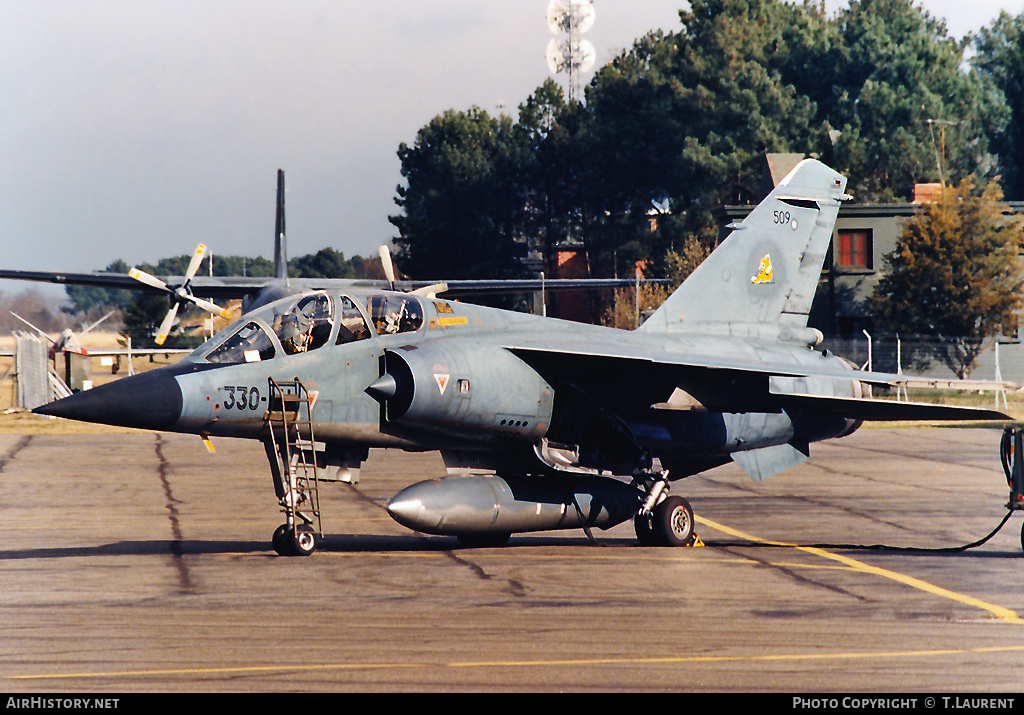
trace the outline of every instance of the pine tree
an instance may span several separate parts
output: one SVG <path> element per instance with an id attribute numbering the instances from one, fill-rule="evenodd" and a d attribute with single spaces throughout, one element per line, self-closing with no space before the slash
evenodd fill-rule
<path id="1" fill-rule="evenodd" d="M 991 119 L 989 129 L 993 144 L 999 158 L 999 167 L 1006 196 L 1012 200 L 1024 200 L 1024 13 L 1014 17 L 1004 11 L 989 27 L 983 29 L 974 39 L 977 50 L 972 63 L 990 85 L 995 96 L 995 107 L 988 113 Z"/>
<path id="2" fill-rule="evenodd" d="M 964 59 L 962 44 L 948 35 L 945 25 L 909 0 L 851 0 L 849 7 L 840 11 L 837 20 L 841 41 L 840 52 L 832 76 L 814 97 L 820 116 L 837 132 L 834 167 L 849 176 L 851 191 L 861 201 L 911 199 L 915 183 L 947 181 L 952 177 L 962 178 L 983 168 L 988 157 L 982 118 L 989 107 L 977 77 L 961 70 Z M 939 127 L 946 128 L 944 152 Z"/>
<path id="3" fill-rule="evenodd" d="M 418 132 L 414 145 L 401 144 L 398 152 L 406 185 L 398 187 L 395 201 L 404 211 L 388 218 L 400 233 L 394 240 L 397 266 L 407 274 L 421 279 L 448 278 L 495 278 L 512 277 L 520 271 L 514 258 L 526 208 L 526 190 L 522 180 L 526 141 L 508 116 L 492 117 L 477 107 L 464 112 L 448 111 L 436 117 Z"/>

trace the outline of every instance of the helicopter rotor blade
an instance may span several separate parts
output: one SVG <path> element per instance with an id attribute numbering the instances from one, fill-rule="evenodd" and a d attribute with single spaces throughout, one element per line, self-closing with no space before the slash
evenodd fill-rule
<path id="1" fill-rule="evenodd" d="M 39 328 L 17 314 L 10 310 L 11 315 L 37 332 L 47 340 L 51 343 L 56 344 L 53 338 Z"/>
<path id="2" fill-rule="evenodd" d="M 83 329 L 78 335 L 81 336 L 86 334 L 99 325 L 109 317 L 114 314 L 117 310 L 111 310 L 106 314 L 98 320 Z"/>

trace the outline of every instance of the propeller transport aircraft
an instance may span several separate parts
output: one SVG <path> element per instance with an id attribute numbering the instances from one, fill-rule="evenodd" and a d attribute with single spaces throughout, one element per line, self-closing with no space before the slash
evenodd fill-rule
<path id="1" fill-rule="evenodd" d="M 689 545 L 694 539 L 693 511 L 684 497 L 669 494 L 670 483 L 734 460 L 753 479 L 762 479 L 809 459 L 809 443 L 850 434 L 865 420 L 1008 420 L 994 410 L 872 399 L 870 386 L 900 386 L 912 377 L 863 371 L 818 346 L 822 335 L 806 323 L 847 180 L 815 159 L 802 161 L 638 330 L 628 331 L 500 310 L 438 298 L 445 285 L 401 293 L 392 273 L 387 287 L 350 281 L 311 285 L 283 279 L 264 285 L 237 321 L 178 363 L 106 384 L 35 409 L 38 414 L 146 429 L 261 440 L 286 520 L 273 535 L 273 547 L 283 555 L 309 555 L 321 534 L 317 470 L 333 468 L 350 481 L 372 447 L 441 452 L 450 475 L 413 484 L 392 497 L 386 509 L 400 524 L 427 534 L 454 535 L 469 545 L 502 545 L 514 533 L 577 528 L 610 528 L 632 518 L 641 545 Z M 189 280 L 179 289 L 167 288 L 177 301 L 190 300 Z M 283 213 L 279 197 L 279 236 L 283 238 Z"/>

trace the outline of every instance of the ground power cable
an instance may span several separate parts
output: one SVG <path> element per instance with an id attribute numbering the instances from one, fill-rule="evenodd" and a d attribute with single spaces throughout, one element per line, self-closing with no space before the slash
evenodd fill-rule
<path id="1" fill-rule="evenodd" d="M 886 551 L 909 553 L 960 553 L 983 545 L 996 535 L 1002 528 L 1013 514 L 1013 510 L 1009 510 L 995 529 L 983 538 L 968 544 L 952 547 L 925 547 L 897 546 L 882 544 L 807 543 L 786 543 L 764 542 L 751 540 L 743 541 L 721 541 L 715 540 L 705 541 L 706 545 L 712 547 L 731 547 L 748 546 L 786 548 L 812 548 L 837 550 Z"/>
<path id="2" fill-rule="evenodd" d="M 873 551 L 887 551 L 907 553 L 960 553 L 983 545 L 996 535 L 1002 528 L 1013 514 L 1013 510 L 1009 510 L 998 525 L 986 536 L 974 542 L 960 546 L 950 547 L 904 547 L 881 544 L 866 545 L 844 544 L 813 544 L 804 546 L 826 549 L 839 549 Z"/>
<path id="3" fill-rule="evenodd" d="M 840 550 L 885 551 L 905 553 L 959 553 L 976 548 L 986 543 L 1000 531 L 1015 511 L 1022 510 L 1021 503 L 1024 499 L 1021 493 L 1024 489 L 1021 484 L 1020 464 L 1014 465 L 1014 451 L 1017 445 L 1024 445 L 1024 437 L 1020 428 L 1006 428 L 1000 441 L 1000 460 L 1009 487 L 1011 491 L 1006 514 L 997 526 L 986 536 L 981 539 L 961 546 L 949 547 L 905 547 L 880 544 L 788 544 L 756 541 L 736 542 L 709 542 L 708 546 L 762 546 L 831 549 Z M 1024 549 L 1024 529 L 1022 529 L 1021 545 Z M 1019 472 L 1014 472 L 1015 467 Z"/>

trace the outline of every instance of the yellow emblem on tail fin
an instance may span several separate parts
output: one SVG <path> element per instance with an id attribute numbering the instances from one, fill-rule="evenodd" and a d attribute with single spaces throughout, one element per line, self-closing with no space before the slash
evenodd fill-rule
<path id="1" fill-rule="evenodd" d="M 760 261 L 759 270 L 758 274 L 750 278 L 753 284 L 767 284 L 773 282 L 773 270 L 771 262 L 770 255 L 766 254 Z"/>

